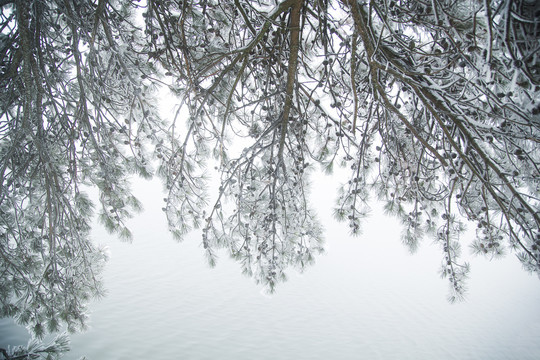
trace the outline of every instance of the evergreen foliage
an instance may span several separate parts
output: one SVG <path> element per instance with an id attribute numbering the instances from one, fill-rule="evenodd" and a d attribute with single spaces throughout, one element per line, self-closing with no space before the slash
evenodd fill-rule
<path id="1" fill-rule="evenodd" d="M 133 175 L 162 177 L 167 194 L 164 209 L 172 234 L 180 240 L 193 228 L 202 228 L 204 248 L 212 265 L 216 249 L 225 249 L 241 264 L 242 270 L 272 290 L 292 265 L 303 270 L 322 249 L 322 229 L 308 201 L 309 173 L 318 166 L 329 172 L 338 165 L 350 169 L 350 176 L 339 190 L 335 216 L 349 224 L 352 235 L 360 233 L 371 193 L 384 201 L 386 211 L 402 219 L 403 241 L 413 252 L 424 235 L 435 240 L 442 252 L 441 275 L 450 281 L 450 300 L 462 299 L 470 266 L 460 260 L 464 220 L 476 223 L 476 238 L 470 246 L 475 253 L 495 257 L 514 252 L 529 272 L 540 270 L 540 103 L 540 5 L 534 0 L 451 1 L 447 0 L 302 1 L 192 0 L 122 0 L 2 0 L 0 39 L 0 315 L 14 317 L 38 336 L 66 325 L 73 330 L 84 327 L 86 299 L 103 293 L 98 274 L 106 255 L 88 239 L 94 205 L 80 188 L 86 184 L 99 189 L 98 216 L 107 228 L 126 240 L 132 237 L 124 222 L 141 206 L 130 191 L 129 178 Z M 160 120 L 156 95 L 159 87 L 170 89 L 188 116 Z M 208 204 L 206 167 L 210 158 L 217 159 L 221 182 L 215 203 Z"/>

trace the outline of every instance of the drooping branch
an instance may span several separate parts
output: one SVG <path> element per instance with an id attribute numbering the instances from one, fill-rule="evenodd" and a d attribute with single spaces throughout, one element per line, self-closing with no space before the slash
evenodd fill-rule
<path id="1" fill-rule="evenodd" d="M 298 61 L 298 56 L 300 44 L 300 23 L 301 11 L 303 0 L 296 0 L 291 7 L 289 26 L 290 32 L 290 52 L 288 65 L 286 89 L 284 108 L 283 110 L 281 122 L 281 132 L 278 156 L 279 161 L 282 161 L 284 145 L 292 106 L 297 73 Z"/>
<path id="2" fill-rule="evenodd" d="M 385 71 L 384 67 L 375 60 L 375 53 L 376 45 L 372 39 L 369 29 L 365 20 L 365 14 L 363 14 L 363 10 L 358 6 L 358 2 L 354 0 L 346 0 L 347 5 L 350 7 L 356 29 L 361 38 L 367 54 L 370 70 L 371 81 L 378 94 L 377 95 L 381 97 L 386 108 L 394 112 L 411 133 L 415 135 L 419 142 L 424 146 L 446 167 L 446 160 L 424 139 L 418 134 L 416 130 L 403 114 L 391 103 L 382 84 L 380 84 L 378 79 L 379 75 L 379 71 Z"/>

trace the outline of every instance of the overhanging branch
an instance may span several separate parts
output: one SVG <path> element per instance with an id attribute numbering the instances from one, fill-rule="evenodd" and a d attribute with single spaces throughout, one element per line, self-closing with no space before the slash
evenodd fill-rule
<path id="1" fill-rule="evenodd" d="M 279 161 L 282 161 L 283 151 L 290 113 L 292 106 L 294 87 L 296 81 L 300 36 L 300 17 L 303 0 L 298 0 L 293 3 L 290 15 L 290 51 L 287 78 L 285 102 L 281 122 L 281 132 L 278 156 Z"/>

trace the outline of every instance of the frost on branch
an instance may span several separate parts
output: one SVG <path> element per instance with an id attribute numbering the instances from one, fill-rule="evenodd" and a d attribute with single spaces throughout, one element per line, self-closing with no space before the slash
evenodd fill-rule
<path id="1" fill-rule="evenodd" d="M 538 6 L 532 1 L 452 2 L 391 1 L 381 0 L 365 3 L 351 0 L 310 2 L 290 0 L 277 3 L 203 0 L 173 6 L 152 1 L 146 17 L 147 33 L 154 34 L 152 42 L 163 66 L 169 70 L 178 89 L 182 88 L 191 116 L 190 128 L 221 163 L 222 181 L 218 202 L 203 216 L 204 242 L 211 260 L 214 247 L 225 247 L 236 257 L 248 248 L 260 251 L 256 229 L 281 228 L 285 220 L 278 205 L 274 211 L 271 197 L 282 192 L 281 199 L 287 199 L 290 180 L 298 152 L 305 163 L 318 164 L 329 173 L 337 165 L 350 169 L 350 176 L 343 181 L 334 213 L 348 223 L 353 234 L 361 232 L 361 220 L 368 212 L 368 194 L 374 193 L 385 202 L 385 211 L 399 217 L 403 224 L 403 241 L 413 252 L 425 235 L 435 239 L 441 250 L 444 276 L 449 279 L 452 300 L 463 296 L 469 267 L 459 256 L 465 250 L 495 258 L 511 251 L 516 253 L 528 270 L 539 271 L 538 232 L 540 227 L 538 194 L 539 178 L 539 67 Z M 477 237 L 471 244 L 463 244 L 464 221 L 475 222 Z M 248 274 L 254 268 L 242 262 Z M 239 143 L 248 150 L 241 154 Z"/>
<path id="2" fill-rule="evenodd" d="M 52 1 L 10 1 L 1 3 L 2 29 L 0 79 L 0 271 L 0 316 L 9 316 L 28 328 L 31 334 L 38 339 L 64 328 L 73 333 L 86 327 L 88 300 L 104 294 L 101 272 L 107 254 L 89 238 L 95 205 L 81 188 L 86 185 L 97 187 L 99 217 L 108 229 L 128 240 L 131 235 L 124 222 L 141 206 L 130 190 L 128 179 L 134 173 L 148 178 L 152 173 L 151 162 L 154 156 L 150 149 L 167 137 L 156 109 L 153 93 L 158 76 L 155 62 L 148 61 L 147 48 L 139 29 L 133 25 L 134 7 L 126 2 Z"/>
<path id="3" fill-rule="evenodd" d="M 66 324 L 71 330 L 84 327 L 86 300 L 102 292 L 98 274 L 105 256 L 87 237 L 94 205 L 104 225 L 127 240 L 131 235 L 125 221 L 141 207 L 129 188 L 129 176 L 158 174 L 165 184 L 164 211 L 174 237 L 181 239 L 193 228 L 203 228 L 203 244 L 212 264 L 218 249 L 224 249 L 241 264 L 243 271 L 272 290 L 291 266 L 303 269 L 322 249 L 322 229 L 308 201 L 309 172 L 318 165 L 328 173 L 341 165 L 350 173 L 342 179 L 335 210 L 336 217 L 347 222 L 353 234 L 359 234 L 371 193 L 385 202 L 385 211 L 402 219 L 404 244 L 413 252 L 423 237 L 431 237 L 441 249 L 441 275 L 449 280 L 451 301 L 463 297 L 469 266 L 460 256 L 466 250 L 492 258 L 515 253 L 528 271 L 538 272 L 540 265 L 539 171 L 540 87 L 538 4 L 532 1 L 353 1 L 148 1 L 143 5 L 122 1 L 2 1 L 2 29 L 0 40 L 0 235 L 2 315 L 15 317 L 39 336 Z M 167 85 L 188 114 L 161 121 L 155 93 L 159 85 Z M 220 189 L 207 189 L 206 168 L 210 158 L 219 163 Z M 84 184 L 98 187 L 99 200 L 93 205 L 80 189 Z M 472 222 L 477 236 L 470 244 L 464 243 L 463 228 Z"/>

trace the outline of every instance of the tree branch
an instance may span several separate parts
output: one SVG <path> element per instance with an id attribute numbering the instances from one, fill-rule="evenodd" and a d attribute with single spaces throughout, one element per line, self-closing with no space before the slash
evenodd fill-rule
<path id="1" fill-rule="evenodd" d="M 279 161 L 282 161 L 283 151 L 290 113 L 292 106 L 294 87 L 296 80 L 300 35 L 300 27 L 299 27 L 301 11 L 303 0 L 296 0 L 292 6 L 290 17 L 290 23 L 289 27 L 290 31 L 290 51 L 287 78 L 285 103 L 282 115 L 281 133 L 278 156 Z"/>

